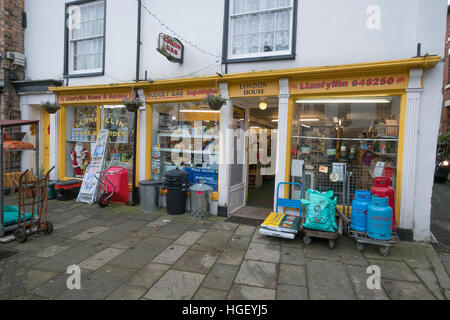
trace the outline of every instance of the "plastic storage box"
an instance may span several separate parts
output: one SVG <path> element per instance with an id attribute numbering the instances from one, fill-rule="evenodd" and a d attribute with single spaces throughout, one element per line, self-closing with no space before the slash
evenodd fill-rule
<path id="1" fill-rule="evenodd" d="M 77 198 L 82 182 L 82 181 L 72 179 L 74 180 L 61 181 L 57 181 L 55 184 L 56 199 L 58 200 L 65 201 L 71 200 Z"/>

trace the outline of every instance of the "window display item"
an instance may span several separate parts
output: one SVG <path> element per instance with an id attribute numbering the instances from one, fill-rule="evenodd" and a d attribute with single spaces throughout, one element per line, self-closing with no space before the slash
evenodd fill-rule
<path id="1" fill-rule="evenodd" d="M 352 202 L 351 221 L 350 227 L 354 230 L 362 232 L 366 232 L 367 228 L 367 210 L 371 199 L 371 195 L 370 191 L 362 190 L 355 190 L 355 198 Z"/>
<path id="2" fill-rule="evenodd" d="M 66 201 L 71 200 L 77 198 L 78 193 L 79 193 L 82 182 L 80 180 L 70 179 L 72 180 L 61 181 L 57 181 L 55 184 L 56 199 L 62 201 Z"/>
<path id="3" fill-rule="evenodd" d="M 84 148 L 82 143 L 78 142 L 74 144 L 72 144 L 72 149 L 70 155 L 72 161 L 72 165 L 74 169 L 75 177 L 79 178 L 83 178 L 85 170 L 91 160 L 90 153 L 87 149 Z"/>
<path id="4" fill-rule="evenodd" d="M 395 190 L 391 187 L 392 183 L 390 178 L 382 177 L 376 177 L 375 179 L 374 177 L 374 182 L 373 186 L 370 191 L 371 191 L 372 196 L 382 197 L 380 198 L 388 197 L 388 203 L 392 210 L 392 230 L 393 232 L 396 228 L 395 205 Z"/>
<path id="5" fill-rule="evenodd" d="M 322 193 L 315 190 L 308 189 L 307 191 L 309 198 L 309 200 L 302 199 L 301 202 L 306 208 L 306 218 L 303 227 L 307 229 L 323 231 L 330 232 L 336 232 L 338 228 L 335 217 L 335 209 L 337 201 L 337 198 L 332 199 L 333 194 L 332 190 Z"/>
<path id="6" fill-rule="evenodd" d="M 367 227 L 367 235 L 373 239 L 384 240 L 392 240 L 392 223 L 393 211 L 389 204 L 389 197 L 379 197 L 375 195 L 372 198 L 371 204 L 368 206 Z"/>

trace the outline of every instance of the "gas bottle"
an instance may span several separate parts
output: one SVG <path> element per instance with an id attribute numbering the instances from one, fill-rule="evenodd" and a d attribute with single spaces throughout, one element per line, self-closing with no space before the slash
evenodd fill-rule
<path id="1" fill-rule="evenodd" d="M 392 209 L 392 231 L 395 231 L 396 227 L 395 208 L 395 192 L 394 190 L 391 186 L 391 179 L 386 177 L 377 177 L 375 178 L 374 179 L 374 184 L 370 191 L 371 191 L 372 196 L 375 195 L 382 198 L 387 197 L 389 198 L 389 202 L 388 200 L 389 205 Z"/>
<path id="2" fill-rule="evenodd" d="M 351 221 L 350 227 L 354 230 L 362 232 L 366 232 L 367 228 L 367 210 L 370 203 L 371 195 L 371 191 L 361 190 L 355 190 L 355 198 L 352 202 Z"/>
<path id="3" fill-rule="evenodd" d="M 367 235 L 372 238 L 380 240 L 392 240 L 392 209 L 389 205 L 389 198 L 385 197 L 381 198 L 373 195 L 371 203 L 368 207 L 367 224 Z"/>

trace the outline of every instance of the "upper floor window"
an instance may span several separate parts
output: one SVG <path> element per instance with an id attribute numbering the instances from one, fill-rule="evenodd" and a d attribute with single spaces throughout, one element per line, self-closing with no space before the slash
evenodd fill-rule
<path id="1" fill-rule="evenodd" d="M 228 41 L 226 52 L 227 60 L 249 59 L 254 60 L 261 58 L 288 56 L 293 56 L 294 52 L 294 30 L 295 22 L 294 11 L 297 1 L 293 0 L 229 0 L 229 21 L 227 33 Z"/>
<path id="2" fill-rule="evenodd" d="M 72 5 L 68 4 L 67 14 L 70 21 L 66 26 L 67 30 L 67 34 L 66 53 L 67 53 L 66 74 L 72 75 L 89 74 L 103 72 L 104 56 L 105 11 L 105 0 L 99 1 L 78 1 Z"/>

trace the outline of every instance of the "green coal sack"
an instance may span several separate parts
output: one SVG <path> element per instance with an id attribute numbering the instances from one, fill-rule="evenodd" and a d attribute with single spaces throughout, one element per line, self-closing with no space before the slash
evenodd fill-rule
<path id="1" fill-rule="evenodd" d="M 301 202 L 306 208 L 306 212 L 305 221 L 303 225 L 304 228 L 314 230 L 330 232 L 336 232 L 338 228 L 335 217 L 335 209 L 337 201 L 337 198 L 332 199 L 333 191 L 329 191 L 322 193 L 315 190 L 308 189 L 307 192 L 308 192 L 309 200 L 302 199 Z"/>

